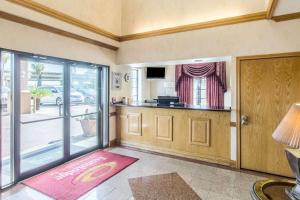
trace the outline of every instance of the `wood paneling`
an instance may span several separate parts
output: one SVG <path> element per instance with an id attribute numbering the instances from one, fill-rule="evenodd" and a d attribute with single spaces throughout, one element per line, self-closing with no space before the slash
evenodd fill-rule
<path id="1" fill-rule="evenodd" d="M 123 129 L 119 128 L 117 129 L 121 131 L 117 134 L 120 142 L 123 145 L 159 152 L 196 159 L 229 166 L 233 164 L 230 159 L 230 112 L 206 111 L 195 110 L 175 109 L 148 108 L 134 107 L 117 107 L 117 112 L 119 116 L 125 116 L 129 113 L 141 113 L 143 118 L 142 121 L 142 136 L 138 137 L 134 135 L 127 134 Z M 210 127 L 209 146 L 195 145 L 190 143 L 190 129 L 189 120 L 192 119 L 204 119 L 210 121 Z M 172 116 L 173 118 L 173 134 L 172 141 L 159 138 L 157 139 L 156 116 Z M 165 126 L 170 126 L 169 121 L 170 123 L 169 117 L 161 118 L 160 122 L 162 126 L 164 121 L 166 121 Z M 195 140 L 199 141 L 199 137 L 195 133 Z M 122 123 L 117 123 L 117 126 L 122 126 Z M 165 127 L 160 129 L 168 130 L 169 128 Z M 196 131 L 200 126 L 193 128 Z M 165 137 L 167 137 L 166 134 L 160 133 Z"/>
<path id="2" fill-rule="evenodd" d="M 142 114 L 140 113 L 128 113 L 127 116 L 127 125 L 128 129 L 127 134 L 136 135 L 141 136 L 142 134 Z"/>
<path id="3" fill-rule="evenodd" d="M 185 25 L 174 27 L 156 30 L 145 32 L 135 34 L 125 35 L 120 37 L 120 41 L 125 41 L 144 38 L 163 35 L 175 33 L 183 32 L 201 29 L 210 28 L 214 27 L 227 25 L 241 23 L 258 20 L 266 19 L 266 13 L 268 13 L 264 11 L 262 12 L 254 13 L 250 14 L 233 17 L 225 18 L 206 22 L 202 22 L 193 24 Z"/>
<path id="4" fill-rule="evenodd" d="M 50 26 L 36 22 L 31 20 L 8 13 L 1 11 L 0 12 L 0 18 L 11 21 L 21 24 L 38 29 L 59 35 L 77 40 L 98 46 L 116 51 L 119 48 L 115 46 L 114 46 L 95 40 L 85 37 L 69 32 Z"/>
<path id="5" fill-rule="evenodd" d="M 127 116 L 122 114 L 118 113 L 117 117 L 116 126 L 117 131 L 116 135 L 117 139 L 117 143 L 119 143 L 120 145 L 121 135 L 126 135 L 128 130 L 127 125 Z"/>
<path id="6" fill-rule="evenodd" d="M 189 134 L 190 144 L 195 145 L 205 146 L 209 146 L 210 144 L 210 121 L 209 119 L 197 118 L 189 118 Z"/>
<path id="7" fill-rule="evenodd" d="M 277 16 L 273 16 L 272 19 L 277 22 L 285 21 L 289 20 L 298 19 L 300 18 L 300 12 L 296 12 L 298 13 L 293 13 L 282 15 Z"/>
<path id="8" fill-rule="evenodd" d="M 271 19 L 273 16 L 275 10 L 278 3 L 278 0 L 270 0 L 268 5 L 266 17 L 268 18 L 266 19 Z"/>
<path id="9" fill-rule="evenodd" d="M 284 146 L 272 139 L 272 133 L 288 110 L 292 103 L 300 101 L 300 53 L 288 53 L 282 54 L 238 58 L 237 63 L 238 83 L 238 123 L 239 161 L 242 168 L 286 176 L 292 176 L 284 151 Z M 247 115 L 249 118 L 249 125 L 240 125 L 240 119 L 241 115 Z"/>
<path id="10" fill-rule="evenodd" d="M 155 125 L 156 135 L 157 139 L 164 140 L 172 141 L 173 137 L 173 116 L 167 115 L 156 115 L 155 118 Z"/>
<path id="11" fill-rule="evenodd" d="M 90 31 L 106 37 L 110 38 L 114 40 L 119 41 L 119 36 L 113 34 L 109 32 L 95 26 L 83 21 L 73 17 L 66 14 L 50 8 L 39 3 L 35 2 L 31 0 L 6 0 L 8 1 L 25 7 L 36 11 L 49 16 L 68 23 L 79 27 Z"/>

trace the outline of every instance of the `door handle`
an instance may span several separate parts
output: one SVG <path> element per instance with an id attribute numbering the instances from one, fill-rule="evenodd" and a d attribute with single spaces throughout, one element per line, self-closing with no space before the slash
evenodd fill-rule
<path id="1" fill-rule="evenodd" d="M 249 117 L 246 115 L 242 115 L 241 118 L 241 124 L 244 125 L 248 125 L 249 121 Z"/>

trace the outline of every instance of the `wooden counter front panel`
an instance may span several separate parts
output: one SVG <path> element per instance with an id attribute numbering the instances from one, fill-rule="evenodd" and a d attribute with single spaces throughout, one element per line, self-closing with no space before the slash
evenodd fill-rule
<path id="1" fill-rule="evenodd" d="M 172 141 L 173 139 L 173 116 L 171 115 L 156 115 L 155 118 L 155 126 L 156 138 L 161 140 L 165 140 Z"/>
<path id="2" fill-rule="evenodd" d="M 189 138 L 190 144 L 195 145 L 205 146 L 209 146 L 210 144 L 210 119 L 198 118 L 189 118 Z"/>
<path id="3" fill-rule="evenodd" d="M 122 107 L 118 107 L 117 110 L 118 116 L 118 120 L 117 124 L 118 128 L 118 139 L 120 143 L 126 146 L 130 146 L 158 152 L 181 156 L 216 163 L 227 165 L 231 165 L 230 156 L 230 112 L 203 111 L 197 110 L 148 108 Z M 133 135 L 126 126 L 131 126 L 136 130 L 137 115 L 140 115 L 141 131 L 142 134 Z M 135 116 L 135 120 L 128 120 L 128 115 Z M 130 125 L 131 121 L 133 121 L 134 125 Z"/>
<path id="4" fill-rule="evenodd" d="M 142 114 L 140 113 L 128 113 L 127 116 L 127 130 L 128 128 L 127 132 L 128 134 L 141 136 L 142 134 Z"/>

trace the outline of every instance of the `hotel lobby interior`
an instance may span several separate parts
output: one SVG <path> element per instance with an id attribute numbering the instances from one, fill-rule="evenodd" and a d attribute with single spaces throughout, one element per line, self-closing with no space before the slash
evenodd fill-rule
<path id="1" fill-rule="evenodd" d="M 0 93 L 1 97 L 0 138 L 0 179 L 1 199 L 6 200 L 162 200 L 300 200 L 300 6 L 300 0 L 85 0 L 0 0 Z"/>

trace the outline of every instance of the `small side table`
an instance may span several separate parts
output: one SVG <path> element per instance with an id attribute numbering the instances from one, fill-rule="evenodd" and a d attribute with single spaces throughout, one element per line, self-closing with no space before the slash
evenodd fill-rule
<path id="1" fill-rule="evenodd" d="M 253 200 L 290 200 L 290 198 L 286 195 L 285 190 L 285 189 L 294 187 L 295 185 L 295 181 L 285 180 L 272 180 L 268 179 L 270 180 L 264 180 L 256 181 L 253 185 L 251 192 L 251 196 Z"/>

